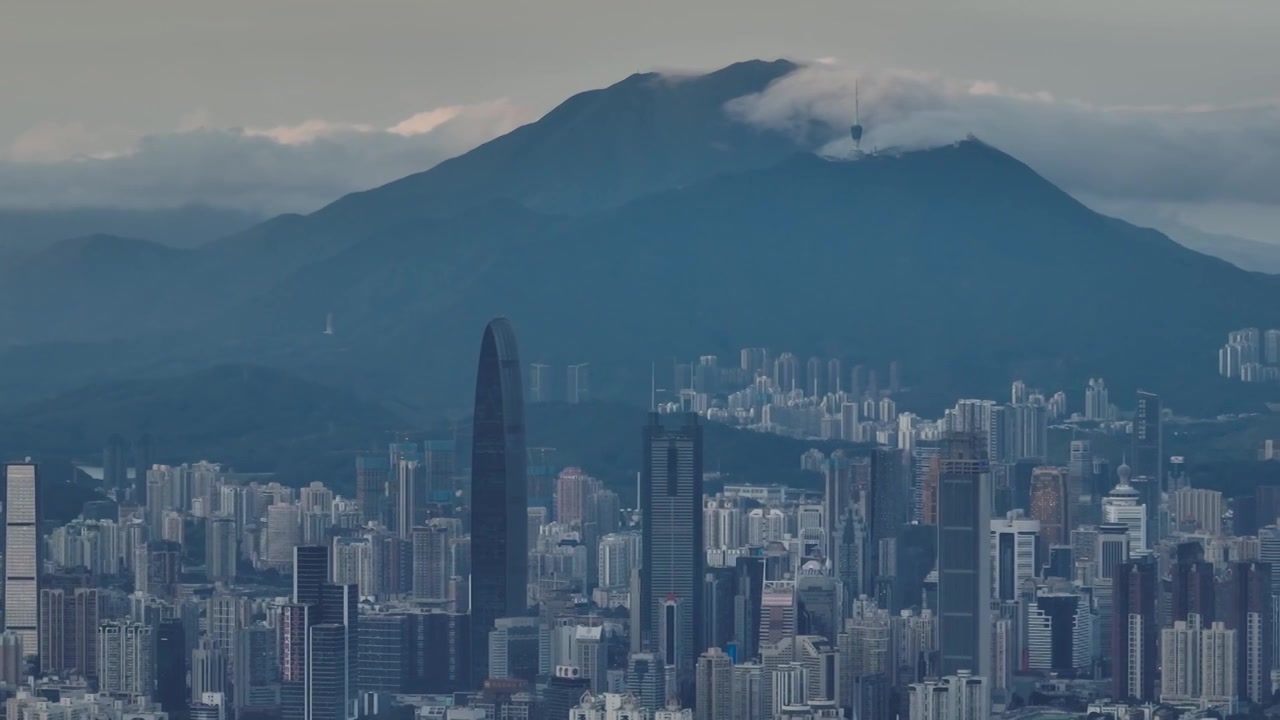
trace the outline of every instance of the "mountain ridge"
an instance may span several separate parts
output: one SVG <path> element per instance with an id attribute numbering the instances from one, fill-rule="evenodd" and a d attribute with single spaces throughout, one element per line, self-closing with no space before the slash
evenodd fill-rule
<path id="1" fill-rule="evenodd" d="M 231 239 L 179 254 L 175 267 L 116 275 L 89 294 L 50 270 L 40 278 L 51 306 L 15 319 L 0 314 L 0 336 L 28 346 L 0 356 L 0 391 L 49 390 L 49 366 L 75 379 L 250 361 L 275 366 L 365 397 L 450 408 L 465 403 L 479 329 L 493 314 L 515 317 L 526 361 L 593 363 L 599 390 L 628 398 L 647 393 L 649 361 L 714 353 L 731 357 L 742 346 L 757 345 L 878 364 L 900 359 L 914 373 L 916 390 L 933 398 L 995 392 L 1013 378 L 1064 389 L 1101 373 L 1121 391 L 1143 382 L 1197 407 L 1241 400 L 1247 391 L 1271 400 L 1269 389 L 1223 384 L 1209 358 L 1230 327 L 1280 325 L 1280 311 L 1272 310 L 1280 278 L 1243 271 L 1178 245 L 1164 236 L 1095 213 L 1016 159 L 976 139 L 914 152 L 877 153 L 844 160 L 819 158 L 785 135 L 762 135 L 724 114 L 724 99 L 762 89 L 795 66 L 760 61 L 689 79 L 638 74 L 607 88 L 574 96 L 542 119 L 423 173 L 337 201 L 310 216 L 279 216 Z M 82 360 L 30 343 L 64 340 Z M 727 154 L 714 147 L 727 127 L 737 134 Z M 145 312 L 114 299 L 135 301 L 134 287 L 147 291 Z M 579 208 L 556 205 L 563 192 L 578 193 Z M 635 164 L 635 177 L 601 184 Z M 336 332 L 321 333 L 331 312 Z"/>

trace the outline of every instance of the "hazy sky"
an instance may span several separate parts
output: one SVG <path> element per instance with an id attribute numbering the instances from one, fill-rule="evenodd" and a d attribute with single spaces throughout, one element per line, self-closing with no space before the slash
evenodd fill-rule
<path id="1" fill-rule="evenodd" d="M 194 133 L 262 178 L 261 183 L 295 183 L 266 209 L 300 209 L 326 195 L 383 181 L 439 159 L 529 119 L 576 91 L 609 84 L 637 70 L 711 68 L 748 58 L 838 59 L 849 67 L 914 70 L 967 82 L 989 81 L 1022 93 L 1050 92 L 1056 100 L 1106 107 L 1268 105 L 1280 101 L 1280 3 L 1273 0 L 1077 0 L 1065 3 L 1036 0 L 787 0 L 504 0 L 118 0 L 86 2 L 14 0 L 0 8 L 0 191 L 7 204 L 39 203 L 44 187 L 76 188 L 92 201 L 109 167 L 81 161 L 68 170 L 70 157 L 162 155 L 172 164 L 199 162 L 202 150 L 185 156 L 176 137 Z M 337 144 L 299 147 L 345 130 L 378 135 L 372 147 Z M 291 180 L 303 153 L 309 166 L 301 180 Z M 251 197 L 262 189 L 248 182 L 239 193 Z M 81 196 L 66 194 L 52 201 L 73 204 Z M 137 158 L 133 170 L 152 172 Z M 138 197 L 152 189 L 139 182 Z"/>

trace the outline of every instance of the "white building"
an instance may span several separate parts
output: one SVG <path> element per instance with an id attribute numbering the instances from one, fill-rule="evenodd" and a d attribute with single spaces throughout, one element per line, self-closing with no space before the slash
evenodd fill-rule
<path id="1" fill-rule="evenodd" d="M 1036 577 L 1039 564 L 1037 552 L 1040 530 L 1040 520 L 1024 518 L 1020 511 L 1011 511 L 1006 517 L 990 520 L 992 573 L 992 597 L 1001 600 L 1014 600 L 1024 581 Z"/>
<path id="2" fill-rule="evenodd" d="M 1130 556 L 1140 554 L 1146 550 L 1148 536 L 1146 506 L 1141 502 L 1139 492 L 1130 483 L 1131 468 L 1126 464 L 1122 464 L 1117 468 L 1118 482 L 1115 487 L 1102 501 L 1103 519 L 1105 523 L 1124 524 L 1128 529 Z"/>
<path id="3" fill-rule="evenodd" d="M 957 675 L 912 684 L 908 687 L 909 709 L 909 720 L 991 720 L 990 690 L 986 679 L 961 670 Z"/>
<path id="4" fill-rule="evenodd" d="M 647 713 L 637 702 L 632 694 L 602 693 L 597 694 L 585 693 L 580 704 L 570 710 L 569 720 L 647 720 Z"/>
<path id="5" fill-rule="evenodd" d="M 1180 488 L 1169 494 L 1169 509 L 1180 529 L 1190 526 L 1197 532 L 1214 537 L 1222 534 L 1222 524 L 1223 512 L 1222 493 L 1202 488 Z"/>

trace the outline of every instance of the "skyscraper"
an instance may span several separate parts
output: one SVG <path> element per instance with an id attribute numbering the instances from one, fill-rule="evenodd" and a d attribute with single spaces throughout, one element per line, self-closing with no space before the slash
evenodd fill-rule
<path id="1" fill-rule="evenodd" d="M 528 563 L 526 450 L 521 366 L 513 327 L 505 317 L 489 322 L 483 336 L 477 372 L 472 451 L 471 512 L 471 626 L 472 682 L 479 683 L 487 675 L 489 635 L 498 617 L 520 617 L 526 614 Z"/>
<path id="2" fill-rule="evenodd" d="M 1009 601 L 1016 600 L 1023 582 L 1036 576 L 1041 563 L 1038 559 L 1040 522 L 1034 519 L 1024 519 L 1018 511 L 1012 511 L 1004 518 L 990 521 L 990 529 L 994 569 L 992 590 L 996 599 Z"/>
<path id="3" fill-rule="evenodd" d="M 153 650 L 152 629 L 149 625 L 133 622 L 111 621 L 100 624 L 98 638 L 99 660 L 99 689 L 105 694 L 150 696 L 155 686 L 155 674 L 157 666 L 152 654 Z M 182 655 L 178 657 L 177 666 L 185 668 L 185 646 Z M 179 686 L 179 691 L 185 696 L 185 683 Z M 161 647 L 176 648 L 175 644 Z"/>
<path id="4" fill-rule="evenodd" d="M 1069 518 L 1069 501 L 1066 476 L 1059 467 L 1037 467 L 1032 471 L 1030 490 L 1030 517 L 1040 522 L 1040 557 L 1047 558 L 1049 546 L 1066 544 L 1070 527 Z"/>
<path id="5" fill-rule="evenodd" d="M 173 714 L 181 714 L 187 708 L 186 679 L 186 635 L 181 619 L 163 619 L 159 624 L 156 632 L 155 649 L 157 685 L 154 698 L 166 712 Z M 99 634 L 100 643 L 106 637 L 116 642 L 122 630 L 113 624 L 104 623 L 103 628 L 113 625 L 111 629 Z M 99 685 L 105 688 L 105 679 Z"/>
<path id="6" fill-rule="evenodd" d="M 546 364 L 534 363 L 529 365 L 529 376 L 528 399 L 530 403 L 540 403 L 552 401 L 553 397 L 552 389 L 551 366 Z"/>
<path id="7" fill-rule="evenodd" d="M 1227 614 L 1227 626 L 1236 631 L 1236 664 L 1238 694 L 1256 703 L 1268 704 L 1271 696 L 1270 685 L 1272 614 L 1272 565 L 1264 562 L 1237 562 L 1232 565 L 1230 585 L 1230 607 Z"/>
<path id="8" fill-rule="evenodd" d="M 124 497 L 123 492 L 128 489 L 128 463 L 129 447 L 127 442 L 121 435 L 114 434 L 108 437 L 103 456 L 103 490 L 108 493 L 118 490 L 122 493 L 117 497 Z"/>
<path id="9" fill-rule="evenodd" d="M 40 589 L 41 551 L 43 543 L 38 536 L 39 508 L 37 489 L 38 477 L 37 465 L 30 463 L 16 463 L 5 466 L 5 493 L 3 506 L 5 511 L 4 580 L 4 630 L 21 635 L 24 652 L 30 655 L 38 654 L 40 646 L 39 617 L 38 609 Z"/>
<path id="10" fill-rule="evenodd" d="M 1154 393 L 1138 390 L 1132 433 L 1132 463 L 1134 476 L 1154 478 L 1161 488 L 1165 482 L 1164 471 L 1161 398 Z"/>
<path id="11" fill-rule="evenodd" d="M 695 659 L 703 652 L 697 639 L 703 626 L 703 584 L 705 560 L 703 526 L 702 429 L 695 414 L 685 415 L 683 425 L 676 427 L 664 427 L 659 414 L 653 413 L 643 432 L 643 467 L 641 485 L 643 527 L 640 608 L 642 646 L 656 652 L 665 664 L 675 666 L 680 695 L 687 706 L 693 703 Z"/>
<path id="12" fill-rule="evenodd" d="M 1212 563 L 1204 561 L 1203 546 L 1198 542 L 1187 542 L 1178 544 L 1175 561 L 1171 570 L 1172 621 L 1186 621 L 1189 615 L 1197 615 L 1202 625 L 1209 626 L 1217 619 L 1216 611 L 1216 594 L 1215 571 Z"/>
<path id="13" fill-rule="evenodd" d="M 361 511 L 361 519 L 365 522 L 376 521 L 381 517 L 384 500 L 387 496 L 387 488 L 391 472 L 389 456 L 381 454 L 356 456 L 356 499 Z"/>
<path id="14" fill-rule="evenodd" d="M 733 720 L 733 661 L 719 647 L 713 647 L 698 658 L 698 703 L 696 707 L 698 720 Z"/>
<path id="15" fill-rule="evenodd" d="M 1115 568 L 1113 580 L 1111 647 L 1111 659 L 1112 697 L 1118 699 L 1135 698 L 1144 702 L 1155 701 L 1155 676 L 1158 660 L 1156 649 L 1158 633 L 1155 610 L 1157 586 L 1155 564 L 1136 562 L 1121 564 Z"/>
<path id="16" fill-rule="evenodd" d="M 207 526 L 206 553 L 206 577 L 210 582 L 235 583 L 238 558 L 238 540 L 235 520 L 230 517 L 209 517 Z"/>
<path id="17" fill-rule="evenodd" d="M 990 556 L 990 518 L 991 492 L 983 439 L 980 435 L 972 433 L 950 433 L 943 439 L 938 489 L 938 586 L 939 638 L 942 674 L 953 675 L 963 670 L 985 678 L 990 678 L 991 653 L 990 612 L 991 565 Z"/>
<path id="18" fill-rule="evenodd" d="M 566 376 L 566 399 L 569 404 L 578 404 L 590 401 L 590 363 L 568 365 Z"/>

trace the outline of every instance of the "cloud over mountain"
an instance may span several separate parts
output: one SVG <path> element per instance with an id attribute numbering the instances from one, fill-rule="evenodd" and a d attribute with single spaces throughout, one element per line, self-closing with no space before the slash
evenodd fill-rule
<path id="1" fill-rule="evenodd" d="M 309 212 L 347 193 L 372 187 L 427 168 L 514 128 L 534 117 L 525 109 L 505 100 L 474 105 L 442 107 L 413 115 L 386 128 L 318 120 L 265 128 L 212 129 L 196 117 L 186 129 L 142 137 L 124 151 L 95 153 L 93 134 L 78 124 L 52 126 L 29 131 L 0 161 L 0 206 L 28 208 L 89 206 L 137 208 L 171 207 L 194 203 L 267 212 Z"/>
<path id="2" fill-rule="evenodd" d="M 833 140 L 824 150 L 833 154 L 850 153 L 853 145 L 846 132 L 855 115 L 855 81 L 859 90 L 861 123 L 867 128 L 862 147 L 917 149 L 950 143 L 972 134 L 1016 156 L 1072 192 L 1117 199 L 1191 203 L 1234 202 L 1280 204 L 1280 102 L 1265 102 L 1239 107 L 1105 107 L 1058 98 L 1047 92 L 1022 92 L 990 82 L 965 82 L 935 74 L 895 70 L 859 71 L 827 60 L 806 66 L 774 82 L 765 91 L 730 102 L 727 110 L 744 121 L 763 127 L 788 130 L 815 142 Z"/>

